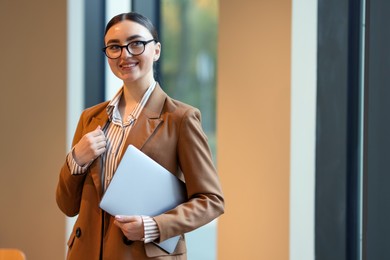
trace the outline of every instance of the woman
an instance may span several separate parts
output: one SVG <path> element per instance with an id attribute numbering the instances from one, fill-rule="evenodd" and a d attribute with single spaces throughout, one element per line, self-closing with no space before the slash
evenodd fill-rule
<path id="1" fill-rule="evenodd" d="M 161 46 L 155 28 L 149 20 L 140 14 L 132 12 L 114 16 L 107 25 L 104 38 L 105 46 L 103 50 L 108 59 L 108 63 L 113 73 L 123 81 L 123 86 L 111 101 L 107 101 L 87 109 L 82 113 L 74 136 L 72 149 L 69 153 L 60 173 L 56 196 L 58 206 L 68 216 L 78 216 L 68 243 L 68 259 L 186 259 L 186 250 L 184 233 L 189 232 L 213 220 L 224 212 L 224 202 L 219 180 L 211 156 L 206 137 L 201 126 L 199 110 L 169 97 L 156 82 L 153 75 L 153 64 L 160 58 Z M 132 144 L 186 183 L 188 200 L 169 211 L 157 216 L 112 216 L 99 208 L 99 203 L 126 149 L 129 144 Z M 170 254 L 161 249 L 155 242 L 159 243 L 177 235 L 182 235 L 174 252 Z"/>

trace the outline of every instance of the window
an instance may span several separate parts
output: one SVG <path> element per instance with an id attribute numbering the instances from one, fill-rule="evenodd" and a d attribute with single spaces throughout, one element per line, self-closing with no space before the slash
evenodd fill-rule
<path id="1" fill-rule="evenodd" d="M 216 116 L 216 71 L 218 4 L 218 0 L 193 0 L 189 1 L 175 0 L 163 0 L 160 7 L 161 13 L 160 36 L 162 44 L 162 56 L 160 60 L 160 74 L 157 80 L 161 82 L 163 88 L 171 97 L 199 108 L 202 114 L 202 125 L 208 137 L 210 146 L 215 158 L 216 148 L 215 128 Z M 207 225 L 186 235 L 188 248 L 188 259 L 194 259 L 211 260 L 216 258 L 216 220 Z"/>
<path id="2" fill-rule="evenodd" d="M 190 1 L 174 0 L 165 0 L 161 2 L 161 35 L 162 47 L 161 72 L 161 80 L 164 90 L 172 97 L 199 108 L 202 113 L 202 124 L 209 138 L 210 145 L 215 154 L 215 133 L 216 79 L 216 62 L 218 5 L 217 0 L 194 0 Z"/>

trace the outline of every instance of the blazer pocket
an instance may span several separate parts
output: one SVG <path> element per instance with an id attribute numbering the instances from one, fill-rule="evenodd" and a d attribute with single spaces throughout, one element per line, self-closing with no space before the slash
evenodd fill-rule
<path id="1" fill-rule="evenodd" d="M 174 252 L 170 254 L 164 250 L 159 247 L 159 246 L 153 243 L 149 243 L 145 244 L 145 248 L 146 254 L 148 257 L 152 257 L 171 256 L 185 254 L 186 252 L 186 244 L 184 239 L 182 235 L 179 241 Z"/>
<path id="2" fill-rule="evenodd" d="M 72 247 L 76 236 L 75 237 L 75 232 L 72 232 L 72 233 L 69 238 L 67 244 L 69 249 L 73 248 Z"/>

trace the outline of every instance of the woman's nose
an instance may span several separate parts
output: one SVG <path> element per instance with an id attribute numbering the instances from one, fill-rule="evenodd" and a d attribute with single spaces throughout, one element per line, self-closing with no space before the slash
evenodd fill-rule
<path id="1" fill-rule="evenodd" d="M 124 47 L 123 49 L 122 47 L 121 57 L 124 58 L 129 57 L 127 56 L 132 56 L 132 55 L 126 47 Z"/>

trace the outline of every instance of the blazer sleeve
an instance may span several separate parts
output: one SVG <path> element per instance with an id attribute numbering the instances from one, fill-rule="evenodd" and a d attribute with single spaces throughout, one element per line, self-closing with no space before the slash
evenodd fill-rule
<path id="1" fill-rule="evenodd" d="M 199 109 L 191 108 L 184 113 L 179 128 L 179 133 L 177 147 L 177 153 L 179 165 L 185 179 L 188 197 L 188 201 L 165 213 L 154 218 L 160 230 L 160 242 L 177 235 L 189 232 L 201 226 L 206 224 L 224 213 L 224 200 L 222 191 L 216 169 L 213 163 L 211 153 L 208 145 L 207 138 L 201 126 L 201 115 Z"/>

